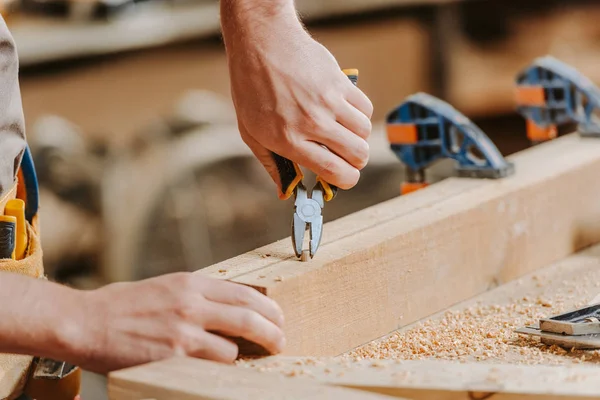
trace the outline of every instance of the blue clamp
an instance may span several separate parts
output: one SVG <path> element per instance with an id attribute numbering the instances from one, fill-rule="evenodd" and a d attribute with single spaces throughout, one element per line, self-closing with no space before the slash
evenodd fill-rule
<path id="1" fill-rule="evenodd" d="M 417 183 L 424 180 L 424 170 L 438 160 L 444 158 L 455 159 L 458 175 L 464 177 L 489 178 L 494 179 L 506 177 L 514 173 L 514 166 L 505 159 L 494 144 L 485 133 L 465 116 L 447 103 L 433 96 L 423 93 L 419 93 L 409 97 L 387 116 L 387 131 L 392 151 L 408 168 L 409 180 Z"/>
<path id="2" fill-rule="evenodd" d="M 527 68 L 517 75 L 516 82 L 517 86 L 516 91 L 517 111 L 527 119 L 528 136 L 533 141 L 545 141 L 556 137 L 557 131 L 557 126 L 568 123 L 579 123 L 579 131 L 582 136 L 600 137 L 600 121 L 594 113 L 600 111 L 600 91 L 594 83 L 574 68 L 550 56 L 545 56 L 537 59 Z"/>

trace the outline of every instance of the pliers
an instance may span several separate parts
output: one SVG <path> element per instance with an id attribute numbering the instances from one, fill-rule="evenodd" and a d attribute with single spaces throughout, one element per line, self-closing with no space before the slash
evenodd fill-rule
<path id="1" fill-rule="evenodd" d="M 321 241 L 323 226 L 322 210 L 325 202 L 330 202 L 336 195 L 339 188 L 327 182 L 321 177 L 317 175 L 317 181 L 310 194 L 302 181 L 304 176 L 297 163 L 272 152 L 273 158 L 277 166 L 281 184 L 279 198 L 285 201 L 295 194 L 294 212 L 292 223 L 292 239 L 295 255 L 301 258 L 303 251 L 303 245 L 305 233 L 308 227 L 310 236 L 309 249 L 310 259 L 314 257 Z M 345 69 L 343 71 L 355 86 L 358 81 L 358 69 Z"/>

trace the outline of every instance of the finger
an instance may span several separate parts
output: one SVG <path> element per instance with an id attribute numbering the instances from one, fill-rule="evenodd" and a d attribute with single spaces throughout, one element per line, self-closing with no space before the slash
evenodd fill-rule
<path id="1" fill-rule="evenodd" d="M 292 156 L 297 163 L 309 169 L 329 183 L 334 185 L 342 189 L 349 189 L 355 186 L 359 179 L 360 175 L 359 170 L 351 165 L 342 158 L 320 144 L 309 141 L 303 141 L 288 155 L 283 155 L 287 157 Z"/>
<path id="2" fill-rule="evenodd" d="M 338 123 L 334 123 L 332 128 L 326 131 L 325 130 L 314 132 L 314 141 L 326 146 L 331 151 L 343 159 L 355 168 L 360 169 L 364 168 L 367 163 L 369 156 L 369 147 L 366 141 Z"/>
<path id="3" fill-rule="evenodd" d="M 347 92 L 345 96 L 346 100 L 353 106 L 362 113 L 370 119 L 373 113 L 373 107 L 372 103 L 368 97 L 357 87 L 351 84 L 350 84 Z"/>
<path id="4" fill-rule="evenodd" d="M 281 178 L 271 152 L 250 136 L 245 128 L 242 124 L 238 124 L 241 136 L 243 140 L 253 153 L 258 160 L 264 167 L 277 186 L 279 192 L 281 193 L 282 189 L 282 185 Z"/>
<path id="5" fill-rule="evenodd" d="M 237 345 L 231 341 L 220 336 L 207 332 L 203 332 L 198 335 L 198 341 L 195 348 L 187 352 L 189 356 L 204 359 L 225 363 L 233 363 L 237 358 L 239 350 Z"/>
<path id="6" fill-rule="evenodd" d="M 276 354 L 282 351 L 285 345 L 285 338 L 282 330 L 272 322 L 262 316 L 257 312 L 241 307 L 233 306 L 221 303 L 212 303 L 213 309 L 206 317 L 205 324 L 205 329 L 218 332 L 233 337 L 240 337 L 259 345 L 272 354 Z"/>
<path id="7" fill-rule="evenodd" d="M 372 124 L 370 119 L 355 107 L 346 101 L 337 108 L 336 113 L 336 118 L 339 123 L 359 137 L 366 140 L 370 136 L 372 129 Z"/>
<path id="8" fill-rule="evenodd" d="M 284 319 L 283 311 L 277 303 L 273 300 L 250 287 L 222 280 L 213 280 L 203 290 L 203 294 L 206 299 L 213 302 L 236 306 L 243 307 L 258 313 L 279 327 L 283 327 Z"/>

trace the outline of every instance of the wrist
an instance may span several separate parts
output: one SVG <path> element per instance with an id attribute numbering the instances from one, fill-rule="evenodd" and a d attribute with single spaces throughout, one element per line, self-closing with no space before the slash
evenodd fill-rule
<path id="1" fill-rule="evenodd" d="M 86 315 L 93 315 L 88 308 L 88 304 L 85 300 L 86 292 L 62 286 L 56 285 L 56 291 L 60 291 L 60 295 L 55 297 L 50 303 L 55 309 L 54 321 L 48 321 L 50 330 L 47 336 L 45 343 L 43 343 L 39 353 L 49 357 L 64 361 L 77 362 L 81 355 L 81 350 L 85 345 L 86 330 L 90 327 Z"/>
<path id="2" fill-rule="evenodd" d="M 70 296 L 72 304 L 66 307 L 66 311 L 60 321 L 59 328 L 55 333 L 54 338 L 57 347 L 61 353 L 54 358 L 71 362 L 78 365 L 86 364 L 89 360 L 94 358 L 99 347 L 102 347 L 106 324 L 105 312 L 107 308 L 102 306 L 102 302 L 97 299 L 95 295 L 96 291 L 87 291 L 68 289 L 71 291 Z"/>

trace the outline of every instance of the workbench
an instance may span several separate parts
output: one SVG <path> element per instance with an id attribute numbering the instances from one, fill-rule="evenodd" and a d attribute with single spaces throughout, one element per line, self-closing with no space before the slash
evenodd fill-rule
<path id="1" fill-rule="evenodd" d="M 600 292 L 600 201 L 600 181 L 595 176 L 600 164 L 600 141 L 571 134 L 510 156 L 517 170 L 514 176 L 499 180 L 452 178 L 326 224 L 319 255 L 306 264 L 295 259 L 288 238 L 197 272 L 251 286 L 279 302 L 286 315 L 287 347 L 283 355 L 258 359 L 245 359 L 236 366 L 221 366 L 206 361 L 175 359 L 116 372 L 110 375 L 109 392 L 112 400 L 147 399 L 261 399 L 287 392 L 289 398 L 309 398 L 297 385 L 327 397 L 332 386 L 360 390 L 371 395 L 418 399 L 521 399 L 600 399 L 600 368 L 595 366 L 599 353 L 540 345 L 534 339 L 521 337 L 512 330 L 545 316 L 586 304 Z M 254 349 L 240 347 L 248 356 L 257 355 Z M 265 387 L 275 387 L 273 394 Z"/>

